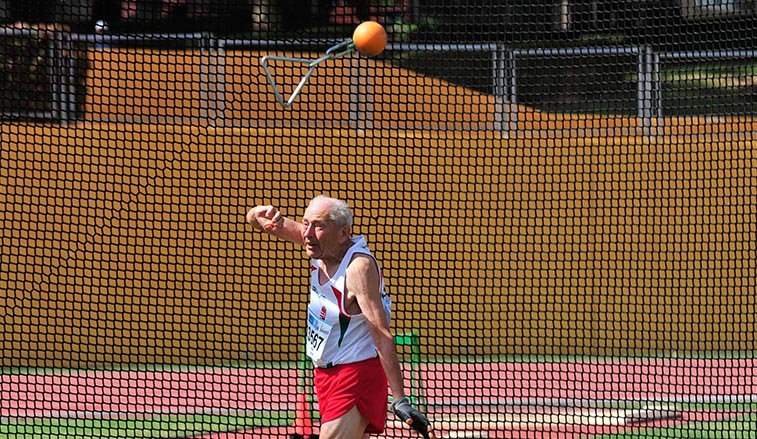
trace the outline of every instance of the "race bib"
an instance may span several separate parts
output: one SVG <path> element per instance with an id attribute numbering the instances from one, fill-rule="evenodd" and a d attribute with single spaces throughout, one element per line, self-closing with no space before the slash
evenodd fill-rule
<path id="1" fill-rule="evenodd" d="M 307 354 L 316 364 L 320 366 L 322 355 L 325 347 L 326 341 L 332 329 L 333 325 L 321 319 L 308 308 L 308 322 L 306 338 L 306 350 Z"/>

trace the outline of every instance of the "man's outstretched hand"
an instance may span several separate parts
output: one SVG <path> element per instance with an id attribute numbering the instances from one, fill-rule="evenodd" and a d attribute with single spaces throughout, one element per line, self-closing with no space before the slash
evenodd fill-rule
<path id="1" fill-rule="evenodd" d="M 394 413 L 398 417 L 426 439 L 436 439 L 428 419 L 425 414 L 414 408 L 405 397 L 401 398 L 395 399 L 391 405 L 391 408 Z"/>

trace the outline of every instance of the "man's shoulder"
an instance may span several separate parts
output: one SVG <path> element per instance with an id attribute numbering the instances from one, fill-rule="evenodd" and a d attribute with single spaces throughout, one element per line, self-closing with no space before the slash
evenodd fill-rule
<path id="1" fill-rule="evenodd" d="M 368 252 L 354 252 L 348 265 L 352 266 L 358 264 L 375 264 L 375 258 Z"/>
<path id="2" fill-rule="evenodd" d="M 358 235 L 360 236 L 355 236 L 351 238 L 352 243 L 352 247 L 360 249 L 369 250 L 368 244 L 367 243 L 367 239 L 362 235 Z"/>
<path id="3" fill-rule="evenodd" d="M 379 270 L 378 262 L 374 256 L 368 251 L 357 251 L 353 252 L 348 263 L 347 270 L 350 271 L 356 270 L 365 271 L 374 271 L 378 272 Z"/>

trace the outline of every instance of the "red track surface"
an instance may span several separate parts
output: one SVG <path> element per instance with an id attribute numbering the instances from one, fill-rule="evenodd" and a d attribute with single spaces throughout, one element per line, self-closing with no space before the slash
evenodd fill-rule
<path id="1" fill-rule="evenodd" d="M 441 417 L 466 407 L 472 411 L 481 410 L 481 403 L 497 402 L 493 407 L 514 406 L 528 402 L 563 402 L 569 405 L 578 401 L 631 400 L 644 402 L 682 400 L 715 400 L 757 394 L 757 361 L 753 359 L 640 359 L 636 360 L 602 360 L 558 362 L 450 364 L 444 363 L 422 365 L 421 378 L 431 417 Z M 85 371 L 42 374 L 0 374 L 0 418 L 53 417 L 136 417 L 158 413 L 222 413 L 255 410 L 294 410 L 300 382 L 297 370 L 238 368 L 214 368 L 195 371 Z M 554 424 L 545 423 L 486 430 L 486 438 L 565 438 L 582 437 L 651 425 L 640 424 L 618 426 Z M 292 429 L 276 428 L 241 432 L 222 433 L 205 436 L 219 439 L 285 437 Z M 680 419 L 656 421 L 657 425 L 730 417 L 736 412 L 682 412 Z M 391 422 L 384 437 L 414 437 L 410 430 Z M 466 430 L 488 429 L 485 423 L 464 424 Z"/>

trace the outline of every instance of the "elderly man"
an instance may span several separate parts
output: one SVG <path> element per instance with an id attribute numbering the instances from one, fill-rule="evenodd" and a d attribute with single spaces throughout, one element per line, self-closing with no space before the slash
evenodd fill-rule
<path id="1" fill-rule="evenodd" d="M 435 438 L 425 415 L 410 405 L 405 395 L 402 372 L 398 361 L 394 339 L 389 329 L 391 301 L 385 291 L 383 278 L 377 261 L 368 248 L 365 237 L 351 237 L 352 212 L 344 201 L 320 195 L 311 200 L 300 223 L 285 217 L 274 206 L 257 206 L 248 211 L 246 218 L 256 229 L 304 246 L 307 254 L 312 259 L 310 301 L 308 308 L 307 351 L 315 367 L 314 379 L 321 417 L 320 439 L 350 439 L 367 438 L 371 434 L 384 432 L 389 385 L 394 399 L 392 408 L 396 415 L 426 438 Z"/>

